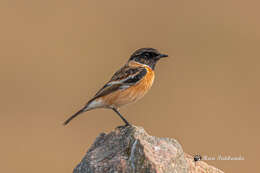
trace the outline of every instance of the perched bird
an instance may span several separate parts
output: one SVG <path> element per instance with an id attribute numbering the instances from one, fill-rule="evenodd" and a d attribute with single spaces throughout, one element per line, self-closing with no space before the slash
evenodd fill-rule
<path id="1" fill-rule="evenodd" d="M 125 122 L 125 126 L 130 125 L 126 119 L 122 116 L 118 110 L 122 106 L 134 102 L 142 98 L 152 86 L 154 79 L 154 71 L 156 63 L 162 58 L 169 56 L 165 54 L 162 54 L 157 50 L 153 48 L 142 48 L 135 51 L 125 65 L 115 73 L 112 77 L 96 94 L 92 99 L 88 101 L 86 105 L 81 109 L 64 122 L 64 125 L 68 124 L 70 121 L 80 114 L 87 111 L 98 108 L 107 108 L 111 109 Z"/>

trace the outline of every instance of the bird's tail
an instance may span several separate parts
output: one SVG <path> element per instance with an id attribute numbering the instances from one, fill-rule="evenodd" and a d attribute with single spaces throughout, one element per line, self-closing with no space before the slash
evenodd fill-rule
<path id="1" fill-rule="evenodd" d="M 88 105 L 86 105 L 86 106 L 77 112 L 66 120 L 63 124 L 64 126 L 68 124 L 69 122 L 80 114 L 89 110 L 88 107 Z"/>
<path id="2" fill-rule="evenodd" d="M 98 107 L 101 107 L 102 105 L 102 103 L 96 102 L 95 103 L 95 98 L 94 98 L 90 100 L 84 107 L 69 118 L 63 123 L 63 125 L 67 125 L 69 122 L 80 114 L 87 111 L 94 109 Z"/>

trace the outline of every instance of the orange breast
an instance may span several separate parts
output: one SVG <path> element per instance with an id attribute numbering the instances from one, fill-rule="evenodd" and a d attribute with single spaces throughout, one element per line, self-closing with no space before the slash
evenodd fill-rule
<path id="1" fill-rule="evenodd" d="M 153 83 L 154 79 L 154 71 L 150 68 L 146 66 L 145 66 L 147 73 L 143 79 L 135 85 L 128 88 L 124 90 L 120 90 L 103 97 L 102 99 L 106 102 L 107 105 L 112 105 L 115 107 L 119 107 L 136 101 L 142 98 L 147 92 L 151 87 Z"/>

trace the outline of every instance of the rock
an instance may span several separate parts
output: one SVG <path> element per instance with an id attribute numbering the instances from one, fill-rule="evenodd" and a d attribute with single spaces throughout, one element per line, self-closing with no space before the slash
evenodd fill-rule
<path id="1" fill-rule="evenodd" d="M 216 168 L 208 165 L 202 161 L 195 162 L 194 164 L 193 157 L 183 152 L 181 145 L 174 139 L 166 138 L 161 138 L 148 135 L 143 128 L 133 126 L 131 127 L 121 127 L 116 129 L 108 134 L 103 133 L 98 136 L 82 160 L 74 170 L 73 173 L 193 173 L 197 172 L 202 173 L 224 173 Z"/>

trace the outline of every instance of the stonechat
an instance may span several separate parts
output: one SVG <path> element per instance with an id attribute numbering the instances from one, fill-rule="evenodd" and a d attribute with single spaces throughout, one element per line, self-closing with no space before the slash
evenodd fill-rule
<path id="1" fill-rule="evenodd" d="M 89 100 L 85 106 L 69 118 L 64 122 L 64 125 L 68 124 L 70 121 L 80 114 L 87 111 L 98 108 L 105 108 L 112 109 L 124 122 L 126 126 L 130 125 L 128 121 L 122 116 L 118 110 L 121 106 L 132 103 L 142 98 L 148 91 L 151 87 L 153 83 L 154 79 L 154 71 L 156 63 L 162 58 L 169 56 L 165 54 L 162 54 L 157 50 L 153 48 L 142 48 L 135 51 L 125 65 L 115 73 L 112 77 L 96 94 L 91 100 Z"/>

